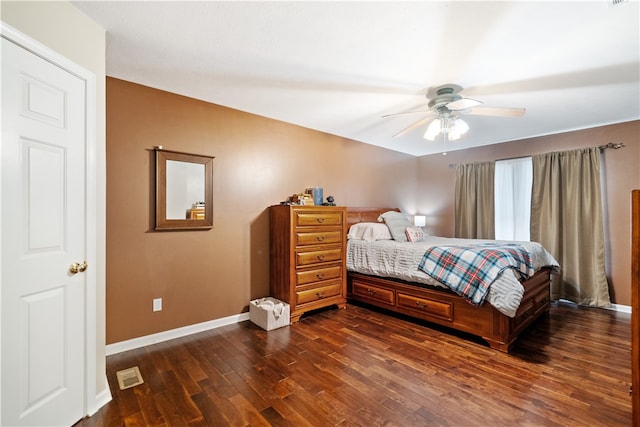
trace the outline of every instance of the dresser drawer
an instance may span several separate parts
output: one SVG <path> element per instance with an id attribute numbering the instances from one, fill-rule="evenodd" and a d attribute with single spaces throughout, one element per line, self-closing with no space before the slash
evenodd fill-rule
<path id="1" fill-rule="evenodd" d="M 295 211 L 295 226 L 299 227 L 318 226 L 341 226 L 343 222 L 343 217 L 342 212 L 302 211 Z"/>
<path id="2" fill-rule="evenodd" d="M 324 232 L 296 232 L 295 238 L 297 246 L 305 246 L 323 244 L 333 244 L 342 243 L 343 239 L 343 235 L 342 231 L 326 231 Z"/>
<path id="3" fill-rule="evenodd" d="M 354 281 L 352 290 L 353 294 L 372 300 L 386 304 L 390 305 L 394 305 L 395 299 L 395 294 L 394 290 L 387 289 L 380 287 L 363 284 L 356 281 Z"/>
<path id="4" fill-rule="evenodd" d="M 343 265 L 339 264 L 328 267 L 320 268 L 298 272 L 296 272 L 296 284 L 299 285 L 333 279 L 340 278 L 342 277 L 342 266 Z"/>
<path id="5" fill-rule="evenodd" d="M 340 281 L 337 283 L 333 284 L 315 288 L 296 292 L 296 304 L 303 304 L 322 300 L 331 297 L 340 296 L 342 295 L 343 285 Z"/>
<path id="6" fill-rule="evenodd" d="M 296 266 L 303 266 L 325 262 L 338 261 L 342 259 L 342 248 L 335 248 L 337 249 L 332 249 L 316 251 L 300 252 L 296 252 Z"/>
<path id="7" fill-rule="evenodd" d="M 397 306 L 403 308 L 414 310 L 448 320 L 453 320 L 453 308 L 452 304 L 431 300 L 432 299 L 418 297 L 398 292 L 397 297 Z"/>

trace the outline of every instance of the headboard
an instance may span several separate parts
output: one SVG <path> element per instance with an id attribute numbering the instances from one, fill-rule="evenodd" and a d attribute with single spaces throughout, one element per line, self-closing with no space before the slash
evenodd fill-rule
<path id="1" fill-rule="evenodd" d="M 356 223 L 363 222 L 378 222 L 378 217 L 383 213 L 389 211 L 401 211 L 396 208 L 382 208 L 360 207 L 347 207 L 347 223 L 346 230 L 348 230 L 350 226 Z"/>

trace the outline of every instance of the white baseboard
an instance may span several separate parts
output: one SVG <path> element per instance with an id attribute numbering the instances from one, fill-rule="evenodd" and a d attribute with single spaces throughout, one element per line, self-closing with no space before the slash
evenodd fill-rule
<path id="1" fill-rule="evenodd" d="M 632 314 L 632 308 L 631 306 L 616 304 L 612 304 L 611 310 L 612 310 L 619 312 Z"/>
<path id="2" fill-rule="evenodd" d="M 223 326 L 248 320 L 250 319 L 248 312 L 187 326 L 149 335 L 115 343 L 106 346 L 106 356 L 111 355 L 126 351 L 169 340 L 186 336 L 192 334 L 205 331 Z"/>
<path id="3" fill-rule="evenodd" d="M 611 304 L 611 307 L 607 308 L 603 309 L 624 313 L 632 313 L 632 309 L 631 306 L 622 305 L 618 304 Z M 559 299 L 558 301 L 563 303 L 570 304 L 576 306 L 580 306 L 574 302 L 567 300 L 563 299 Z"/>

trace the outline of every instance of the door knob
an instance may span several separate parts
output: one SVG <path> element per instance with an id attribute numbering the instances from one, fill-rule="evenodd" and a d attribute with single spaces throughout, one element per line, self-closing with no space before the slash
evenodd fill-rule
<path id="1" fill-rule="evenodd" d="M 72 263 L 69 268 L 69 272 L 72 274 L 75 274 L 79 272 L 83 272 L 87 269 L 88 265 L 86 259 L 82 264 L 76 263 Z"/>

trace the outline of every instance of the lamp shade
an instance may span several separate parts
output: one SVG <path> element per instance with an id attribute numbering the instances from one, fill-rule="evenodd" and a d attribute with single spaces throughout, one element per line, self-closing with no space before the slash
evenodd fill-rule
<path id="1" fill-rule="evenodd" d="M 431 141 L 434 141 L 437 135 L 441 132 L 441 128 L 442 122 L 440 118 L 435 118 L 429 125 L 424 135 L 424 138 Z"/>
<path id="2" fill-rule="evenodd" d="M 448 136 L 450 141 L 454 141 L 460 139 L 469 129 L 468 125 L 463 119 L 455 118 L 450 124 Z"/>
<path id="3" fill-rule="evenodd" d="M 414 225 L 420 227 L 424 227 L 426 224 L 426 216 L 422 215 L 414 215 Z"/>

